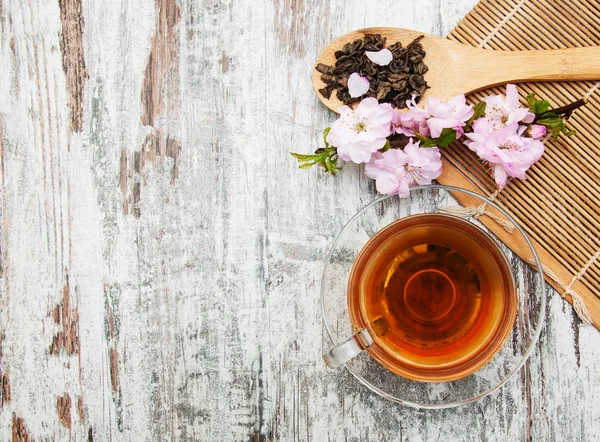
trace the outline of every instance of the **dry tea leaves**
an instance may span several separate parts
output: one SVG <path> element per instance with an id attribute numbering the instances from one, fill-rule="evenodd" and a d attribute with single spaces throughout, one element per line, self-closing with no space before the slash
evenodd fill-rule
<path id="1" fill-rule="evenodd" d="M 320 63 L 315 66 L 326 86 L 318 91 L 328 100 L 334 90 L 338 99 L 347 105 L 351 105 L 365 97 L 374 97 L 380 102 L 390 103 L 395 108 L 406 108 L 406 102 L 415 94 L 417 103 L 428 87 L 423 75 L 429 70 L 423 60 L 426 54 L 420 41 L 425 36 L 419 36 L 405 47 L 399 41 L 387 47 L 392 53 L 393 59 L 387 66 L 381 66 L 374 63 L 366 56 L 365 51 L 379 51 L 385 47 L 386 38 L 382 38 L 380 34 L 366 34 L 364 38 L 345 45 L 342 49 L 335 52 L 336 61 L 333 66 Z M 349 76 L 356 72 L 370 81 L 370 88 L 364 96 L 359 98 L 352 98 L 349 93 L 347 83 Z"/>

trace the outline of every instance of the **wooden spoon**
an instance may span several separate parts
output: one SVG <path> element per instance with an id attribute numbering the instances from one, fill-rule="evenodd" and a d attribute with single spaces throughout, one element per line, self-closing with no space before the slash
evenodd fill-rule
<path id="1" fill-rule="evenodd" d="M 487 50 L 468 46 L 443 38 L 411 30 L 386 27 L 377 27 L 358 30 L 339 37 L 326 47 L 314 64 L 334 65 L 336 60 L 334 53 L 348 43 L 363 38 L 365 34 L 379 34 L 387 38 L 386 46 L 399 41 L 405 46 L 421 34 L 426 36 L 420 41 L 426 52 L 424 62 L 430 68 L 424 77 L 430 87 L 420 100 L 421 105 L 430 97 L 445 99 L 461 94 L 465 94 L 501 84 L 530 81 L 557 81 L 600 80 L 600 47 L 591 47 L 547 50 L 503 51 Z M 336 98 L 335 89 L 328 100 L 317 91 L 325 86 L 320 73 L 313 68 L 312 80 L 314 89 L 320 100 L 330 109 L 335 111 L 343 104 Z"/>

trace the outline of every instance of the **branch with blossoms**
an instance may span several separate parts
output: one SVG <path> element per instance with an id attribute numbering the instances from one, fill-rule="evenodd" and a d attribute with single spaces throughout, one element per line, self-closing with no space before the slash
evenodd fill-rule
<path id="1" fill-rule="evenodd" d="M 338 108 L 340 116 L 324 133 L 324 145 L 313 154 L 291 153 L 300 163 L 301 169 L 318 165 L 335 176 L 343 161 L 364 164 L 366 175 L 375 180 L 377 191 L 383 194 L 397 194 L 401 197 L 408 197 L 410 185 L 429 184 L 441 175 L 442 167 L 440 148 L 444 148 L 460 138 L 489 168 L 500 190 L 505 186 L 509 177 L 525 179 L 527 170 L 540 159 L 544 151 L 542 139 L 547 133 L 555 138 L 562 134 L 568 136 L 575 132 L 566 128 L 566 121 L 573 110 L 585 104 L 585 100 L 579 100 L 569 105 L 551 110 L 549 101 L 536 99 L 535 93 L 528 94 L 527 101 L 528 107 L 521 107 L 516 85 L 508 84 L 505 95 L 491 95 L 474 105 L 467 104 L 464 94 L 444 101 L 431 97 L 424 108 L 417 106 L 414 96 L 406 103 L 408 110 L 400 114 L 387 103 L 379 103 L 376 98 L 364 98 L 355 109 L 345 106 Z M 350 89 L 358 90 L 359 95 L 364 88 L 359 77 L 349 82 Z"/>

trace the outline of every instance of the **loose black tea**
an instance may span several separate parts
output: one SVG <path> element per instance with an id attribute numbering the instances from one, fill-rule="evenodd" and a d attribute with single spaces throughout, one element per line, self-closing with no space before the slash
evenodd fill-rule
<path id="1" fill-rule="evenodd" d="M 365 51 L 377 52 L 385 48 L 386 38 L 378 34 L 366 34 L 364 38 L 345 45 L 342 49 L 335 52 L 336 62 L 332 67 L 322 63 L 317 64 L 315 68 L 321 75 L 321 79 L 327 85 L 318 91 L 328 100 L 335 88 L 338 100 L 347 105 L 351 105 L 365 97 L 374 97 L 380 102 L 390 103 L 394 108 L 406 108 L 406 100 L 411 99 L 414 93 L 417 103 L 428 86 L 423 76 L 429 69 L 423 61 L 426 54 L 420 41 L 425 36 L 419 36 L 405 47 L 399 41 L 388 47 L 393 57 L 392 61 L 386 66 L 381 66 L 374 63 L 366 56 Z M 368 91 L 363 97 L 352 98 L 349 93 L 347 85 L 348 77 L 356 72 L 370 81 L 370 87 Z"/>

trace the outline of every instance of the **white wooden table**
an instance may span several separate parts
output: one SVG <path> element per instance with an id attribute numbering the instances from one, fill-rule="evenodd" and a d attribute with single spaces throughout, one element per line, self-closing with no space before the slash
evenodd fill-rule
<path id="1" fill-rule="evenodd" d="M 364 26 L 398 26 L 444 36 L 474 4 L 476 0 L 322 0 L 105 0 L 0 0 L 0 153 L 1 157 L 0 366 L 0 441 L 90 440 L 313 441 L 600 441 L 600 340 L 597 330 L 582 326 L 569 305 L 550 292 L 547 326 L 530 364 L 501 391 L 472 405 L 444 411 L 420 411 L 393 404 L 369 392 L 345 371 L 327 371 L 321 359 L 323 340 L 318 288 L 324 254 L 343 222 L 375 196 L 371 182 L 351 166 L 334 179 L 317 170 L 299 171 L 288 150 L 309 152 L 319 145 L 321 130 L 335 118 L 314 96 L 310 82 L 311 65 L 324 45 L 336 36 Z"/>

